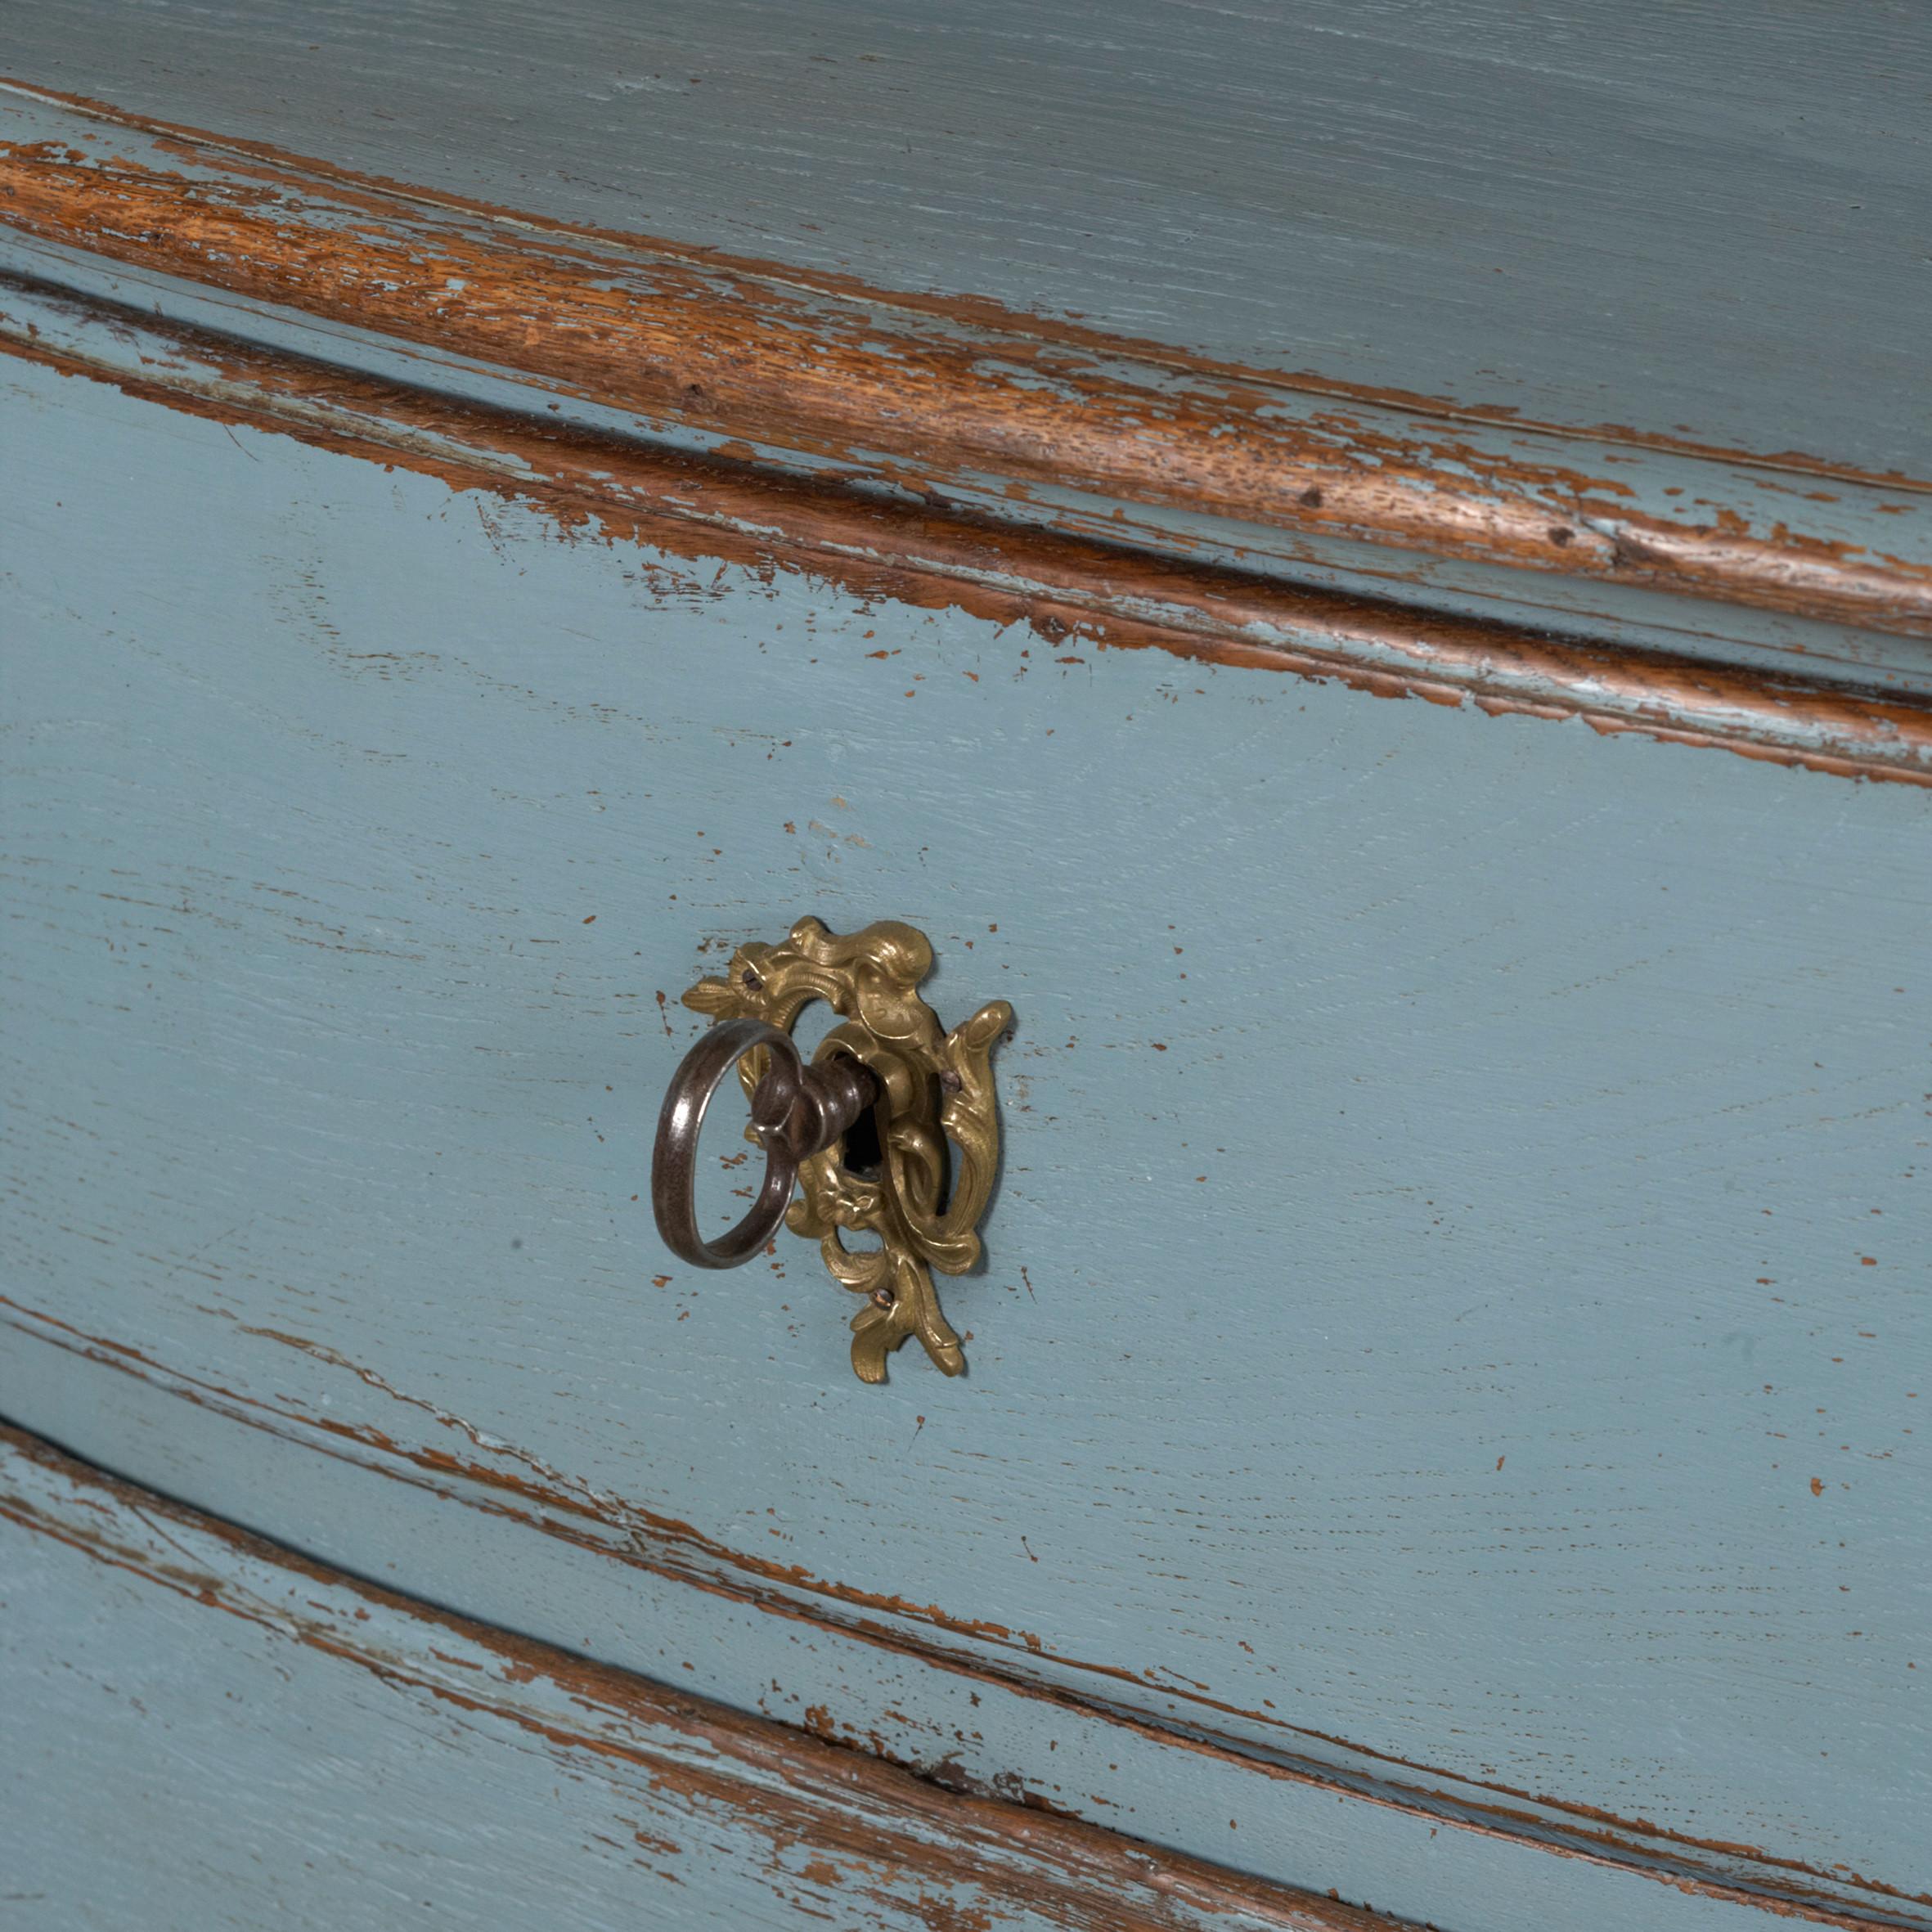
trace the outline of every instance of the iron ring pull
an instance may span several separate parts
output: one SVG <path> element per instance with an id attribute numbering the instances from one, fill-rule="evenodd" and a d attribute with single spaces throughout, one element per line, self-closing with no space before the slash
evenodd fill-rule
<path id="1" fill-rule="evenodd" d="M 762 1249 L 783 1224 L 802 1163 L 828 1148 L 879 1097 L 879 1084 L 869 1071 L 847 1054 L 833 1054 L 806 1067 L 789 1033 L 760 1020 L 743 1017 L 721 1020 L 704 1035 L 681 1063 L 661 1111 L 654 1149 L 651 1183 L 653 1211 L 661 1237 L 673 1253 L 690 1265 L 717 1269 L 741 1265 Z M 698 1232 L 694 1194 L 697 1152 L 703 1116 L 718 1087 L 746 1054 L 762 1048 L 768 1052 L 768 1066 L 751 1097 L 752 1129 L 767 1156 L 763 1184 L 753 1208 L 728 1233 L 709 1243 Z"/>

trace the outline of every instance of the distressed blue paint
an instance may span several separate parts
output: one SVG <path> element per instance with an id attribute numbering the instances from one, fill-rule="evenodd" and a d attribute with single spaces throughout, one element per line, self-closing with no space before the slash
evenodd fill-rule
<path id="1" fill-rule="evenodd" d="M 1048 1826 L 1015 1808 L 968 1804 L 818 1744 L 513 1641 L 253 1544 L 143 1491 L 129 1492 L 11 1436 L 0 1439 L 0 1564 L 7 1579 L 7 1615 L 0 1624 L 0 1688 L 10 1727 L 0 1777 L 8 1826 L 0 1874 L 11 1925 L 93 1928 L 286 1924 L 385 1932 L 399 1921 L 510 1927 L 540 1923 L 578 1932 L 638 1924 L 676 1932 L 794 1927 L 802 1917 L 864 1932 L 1011 1927 L 1036 1932 L 1345 1932 L 1331 1906 L 1152 1856 L 1094 1831 Z"/>
<path id="2" fill-rule="evenodd" d="M 1266 1750 L 1423 1765 L 1445 1790 L 1500 1785 L 1923 1890 L 1925 1471 L 1916 1419 L 1924 1328 L 1926 794 L 1138 654 L 1093 655 L 953 613 L 862 607 L 825 586 L 566 540 L 528 511 L 14 367 L 5 375 L 8 887 L 10 1295 L 281 1413 L 367 1427 L 698 1529 L 816 1578 L 1031 1634 L 1014 1666 Z M 768 1268 L 699 1281 L 667 1261 L 636 1202 L 661 1088 L 695 1027 L 674 997 L 717 954 L 810 910 L 838 927 L 896 915 L 932 933 L 942 1013 L 1003 995 L 1020 1017 L 1002 1064 L 1009 1151 L 983 1277 L 947 1292 L 973 1373 L 948 1384 L 902 1355 L 883 1392 L 850 1380 L 840 1296 L 802 1247 Z M 359 1521 L 252 1476 L 239 1434 L 222 1503 L 349 1563 L 406 1547 L 422 1497 L 373 1481 Z M 104 1371 L 90 1417 L 9 1342 L 0 1397 L 17 1420 L 145 1456 Z M 1373 1903 L 1448 1924 L 1537 1925 L 1581 1868 L 1548 1858 L 1549 1878 L 1455 1920 L 1415 1891 Z M 577 1641 L 545 1590 L 551 1547 L 539 1539 L 485 1609 Z M 1325 1889 L 1346 1853 L 1288 1835 L 1269 1872 Z M 1706 1908 L 1646 1885 L 1651 1924 Z"/>
<path id="3" fill-rule="evenodd" d="M 212 0 L 192 10 L 42 0 L 8 21 L 8 73 L 145 113 L 528 212 L 856 276 L 876 285 L 997 300 L 1255 366 L 1436 396 L 1578 428 L 1610 424 L 1927 479 L 1923 281 L 1928 182 L 1925 92 L 1932 32 L 1920 7 L 1764 0 L 1745 17 L 1713 0 L 1303 1 L 1247 8 L 1123 0 L 1103 8 L 1012 0 L 937 11 L 876 0 L 658 0 L 644 13 L 580 0 L 533 10 L 510 0 L 474 0 L 455 14 L 426 0 L 289 7 Z"/>
<path id="4" fill-rule="evenodd" d="M 787 1723 L 803 1724 L 956 1788 L 1051 1806 L 1129 1835 L 1265 1874 L 1319 1873 L 1337 1895 L 1446 1928 L 1585 1924 L 1599 1932 L 1745 1932 L 1762 1924 L 1762 1908 L 1746 1899 L 1668 1889 L 1642 1865 L 1554 1857 L 1537 1832 L 1459 1828 L 1456 1811 L 1420 1803 L 1355 1802 L 1342 1781 L 1298 1773 L 1274 1754 L 1178 1747 L 1174 1732 L 1124 1722 L 1106 1708 L 1063 1699 L 1047 1707 L 1013 1675 L 988 1674 L 984 1656 L 953 1657 L 929 1641 L 910 1651 L 887 1627 L 872 1637 L 818 1616 L 800 1620 L 662 1573 L 663 1549 L 617 1519 L 608 1535 L 568 1541 L 531 1533 L 555 1512 L 518 1512 L 501 1492 L 440 1476 L 416 1478 L 427 1494 L 392 1498 L 393 1458 L 356 1453 L 285 1422 L 276 1433 L 250 1426 L 238 1450 L 236 1418 L 259 1426 L 264 1415 L 227 1409 L 200 1384 L 185 1403 L 164 1376 L 110 1380 L 84 1356 L 20 1341 L 18 1361 L 0 1355 L 7 1388 L 30 1387 L 33 1413 L 55 1434 L 88 1442 L 107 1463 L 142 1467 L 154 1483 L 227 1514 L 298 1528 L 310 1550 L 510 1629 L 541 1630 L 569 1650 L 628 1666 Z"/>
<path id="5" fill-rule="evenodd" d="M 1657 561 L 1649 578 L 1604 581 L 1581 556 L 1575 571 L 1519 568 L 1473 555 L 1432 555 L 1323 529 L 1260 524 L 1193 505 L 1124 504 L 1074 469 L 1050 484 L 961 465 L 956 452 L 922 451 L 920 474 L 957 507 L 1154 552 L 1516 627 L 1584 635 L 1596 643 L 1784 672 L 1815 681 L 1926 694 L 1932 688 L 1932 655 L 1925 639 L 1727 600 L 1709 580 L 1679 574 L 1665 559 L 1681 539 L 1701 554 L 1711 536 L 1772 545 L 1801 577 L 1834 557 L 1840 593 L 1862 567 L 1893 578 L 1891 611 L 1865 614 L 1912 630 L 1910 582 L 1932 565 L 1932 494 L 1898 479 L 1820 476 L 1817 461 L 1803 456 L 1769 462 L 1685 447 L 1672 425 L 1639 414 L 1647 441 L 1621 428 L 1554 437 L 1546 426 L 1352 398 L 1341 403 L 1319 382 L 1256 377 L 1240 402 L 1176 370 L 1170 356 L 1122 341 L 1102 362 L 1111 380 L 1214 413 L 1227 436 L 1290 425 L 1359 471 L 1413 463 L 1452 491 L 1476 481 L 1479 504 L 1622 542 Z M 844 483 L 869 470 L 877 487 L 902 493 L 905 474 L 861 448 L 786 447 L 801 426 L 717 420 L 706 404 L 680 420 L 642 416 L 529 375 L 97 257 L 0 227 L 0 334 L 144 376 L 160 366 L 182 380 L 181 346 L 147 339 L 133 316 L 104 317 L 90 297 L 426 389 L 680 449 L 698 448 Z M 218 145 L 195 149 L 0 83 L 0 141 L 118 169 L 133 164 L 244 202 L 260 192 L 254 167 Z M 502 225 L 417 198 L 394 204 L 432 224 L 400 245 L 416 254 L 456 239 L 502 248 Z M 1025 331 L 977 330 L 986 376 L 1003 366 L 1027 386 L 1036 344 Z M 659 281 L 666 259 L 647 245 L 620 251 L 597 245 L 614 285 L 641 295 Z M 924 309 L 879 296 L 873 308 L 883 335 L 935 342 L 953 334 Z M 362 235 L 370 214 L 314 193 L 299 196 L 300 236 L 326 235 L 340 222 Z M 1781 393 L 1764 391 L 1759 446 L 1786 448 L 1796 431 Z M 731 299 L 755 311 L 774 283 L 734 283 Z M 833 331 L 851 320 L 842 294 L 819 312 Z M 221 363 L 219 348 L 187 359 Z"/>

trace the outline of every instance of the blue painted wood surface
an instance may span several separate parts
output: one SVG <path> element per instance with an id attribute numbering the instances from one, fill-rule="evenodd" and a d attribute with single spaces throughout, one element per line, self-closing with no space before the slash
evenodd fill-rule
<path id="1" fill-rule="evenodd" d="M 877 286 L 995 300 L 1269 370 L 1301 371 L 1582 428 L 1607 424 L 1768 454 L 1795 450 L 1862 470 L 1932 479 L 1923 361 L 1932 25 L 1904 0 L 1847 7 L 1765 0 L 1746 15 L 1711 0 L 1272 0 L 1236 9 L 1179 0 L 994 0 L 940 11 L 865 0 L 655 0 L 648 10 L 570 0 L 536 10 L 505 0 L 289 5 L 224 0 L 182 9 L 41 0 L 7 20 L 7 72 L 137 111 L 521 210 L 853 276 Z"/>
<path id="2" fill-rule="evenodd" d="M 443 1456 L 564 1500 L 618 1543 L 691 1549 L 743 1594 L 947 1647 L 997 1671 L 1427 1804 L 1513 1806 L 1550 1830 L 1601 1810 L 1720 1876 L 1801 1862 L 1820 1893 L 1924 1892 L 1926 1467 L 1916 1424 L 1925 1359 L 1927 794 L 1166 658 L 1059 648 L 960 613 L 865 604 L 807 577 L 641 553 L 500 501 L 11 365 L 4 371 L 7 757 L 9 1296 L 22 1337 L 101 1337 L 82 1396 L 23 1338 L 0 1355 L 5 1413 L 357 1567 L 408 1564 L 432 1492 L 362 1479 L 365 1502 L 272 1480 L 249 1434 L 187 1462 L 119 1366 L 370 1465 Z M 949 1384 L 901 1355 L 883 1391 L 850 1380 L 841 1296 L 802 1246 L 736 1276 L 694 1278 L 656 1247 L 641 1202 L 649 1122 L 694 1025 L 675 996 L 726 949 L 811 910 L 838 928 L 896 915 L 932 932 L 942 1013 L 1005 996 L 1019 1022 L 1001 1063 L 1009 1148 L 983 1274 L 948 1294 L 973 1373 Z M 625 1629 L 576 1629 L 545 1507 L 473 1609 L 649 1670 L 671 1668 Z M 1442 1923 L 1532 1925 L 1591 1872 L 1539 1853 L 1547 1876 L 1447 1914 L 1417 1867 L 1374 1903 Z M 1326 1890 L 1351 1853 L 1290 1831 L 1250 1858 L 1269 1875 Z M 1720 1908 L 1647 1882 L 1637 1923 L 1689 1923 Z M 1017 1777 L 1052 1776 L 1047 1723 L 1012 1746 Z"/>
<path id="3" fill-rule="evenodd" d="M 1323 1899 L 1287 1894 L 1006 1804 L 968 1802 L 815 1741 L 460 1620 L 308 1564 L 86 1470 L 10 1431 L 0 1432 L 0 1696 L 8 1746 L 0 1764 L 0 1898 L 10 1926 L 164 1929 L 276 1924 L 385 1932 L 399 1922 L 567 1928 L 787 1928 L 806 1920 L 869 1932 L 1009 1927 L 1063 1932 L 1366 1932 L 1376 1922 Z"/>
<path id="4" fill-rule="evenodd" d="M 1583 631 L 1595 642 L 1921 694 L 1932 687 L 1930 496 L 1903 476 L 1858 476 L 1842 456 L 1793 450 L 1810 379 L 1777 364 L 1757 372 L 1755 456 L 1712 449 L 1651 418 L 1581 432 L 1449 402 L 1372 394 L 1307 371 L 1229 374 L 1179 349 L 977 308 L 950 318 L 927 302 L 708 251 L 501 217 L 383 179 L 347 182 L 332 161 L 276 161 L 80 106 L 24 83 L 0 82 L 0 199 L 16 227 L 0 227 L 0 332 L 42 343 L 74 333 L 46 288 L 22 291 L 18 272 L 139 310 L 109 327 L 106 359 L 182 378 L 180 349 L 135 340 L 151 313 L 436 390 L 569 424 L 883 492 L 1156 554 L 1512 625 Z M 815 407 L 778 364 L 803 339 L 820 358 L 854 350 Z M 712 304 L 658 327 L 667 287 L 685 287 L 695 267 Z M 571 260 L 592 276 L 591 308 L 573 308 L 555 279 Z M 750 328 L 763 348 L 712 366 L 705 348 Z M 1053 396 L 1056 417 L 1015 439 L 1013 411 Z M 1137 429 L 1151 416 L 1181 436 L 1158 460 Z M 948 405 L 911 420 L 895 401 L 932 403 L 936 376 Z M 730 404 L 712 393 L 750 374 L 753 390 Z M 164 244 L 199 235 L 209 245 L 173 259 Z"/>

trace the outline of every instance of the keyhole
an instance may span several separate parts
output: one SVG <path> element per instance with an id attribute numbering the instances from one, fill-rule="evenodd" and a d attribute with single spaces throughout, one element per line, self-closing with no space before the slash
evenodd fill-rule
<path id="1" fill-rule="evenodd" d="M 866 1108 L 847 1130 L 843 1138 L 841 1159 L 843 1168 L 858 1178 L 874 1181 L 879 1178 L 883 1166 L 883 1151 L 878 1137 L 875 1108 Z"/>

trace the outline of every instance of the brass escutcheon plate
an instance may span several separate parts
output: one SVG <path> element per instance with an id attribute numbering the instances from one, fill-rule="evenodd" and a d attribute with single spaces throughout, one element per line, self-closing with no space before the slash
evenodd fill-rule
<path id="1" fill-rule="evenodd" d="M 837 1283 L 866 1301 L 852 1321 L 851 1366 L 862 1382 L 883 1382 L 887 1355 L 914 1334 L 943 1373 L 957 1376 L 966 1366 L 961 1342 L 941 1312 L 932 1271 L 959 1275 L 974 1266 L 982 1250 L 977 1228 L 997 1177 L 1000 1139 L 990 1053 L 1014 1017 L 1005 1000 L 991 1001 L 948 1033 L 916 990 L 932 966 L 934 951 L 924 934 L 901 921 L 882 921 L 845 937 L 806 917 L 779 945 L 748 944 L 734 954 L 726 977 L 703 979 L 683 995 L 683 1004 L 718 1020 L 748 1017 L 789 1031 L 811 1000 L 824 1000 L 842 1017 L 813 1055 L 849 1054 L 872 1071 L 882 1090 L 872 1112 L 879 1158 L 860 1172 L 846 1164 L 856 1128 L 798 1166 L 800 1193 L 784 1217 L 793 1233 L 819 1239 L 825 1265 Z M 768 1048 L 746 1054 L 739 1072 L 748 1098 L 765 1073 Z M 855 1251 L 845 1247 L 841 1232 L 875 1233 L 881 1247 Z"/>

